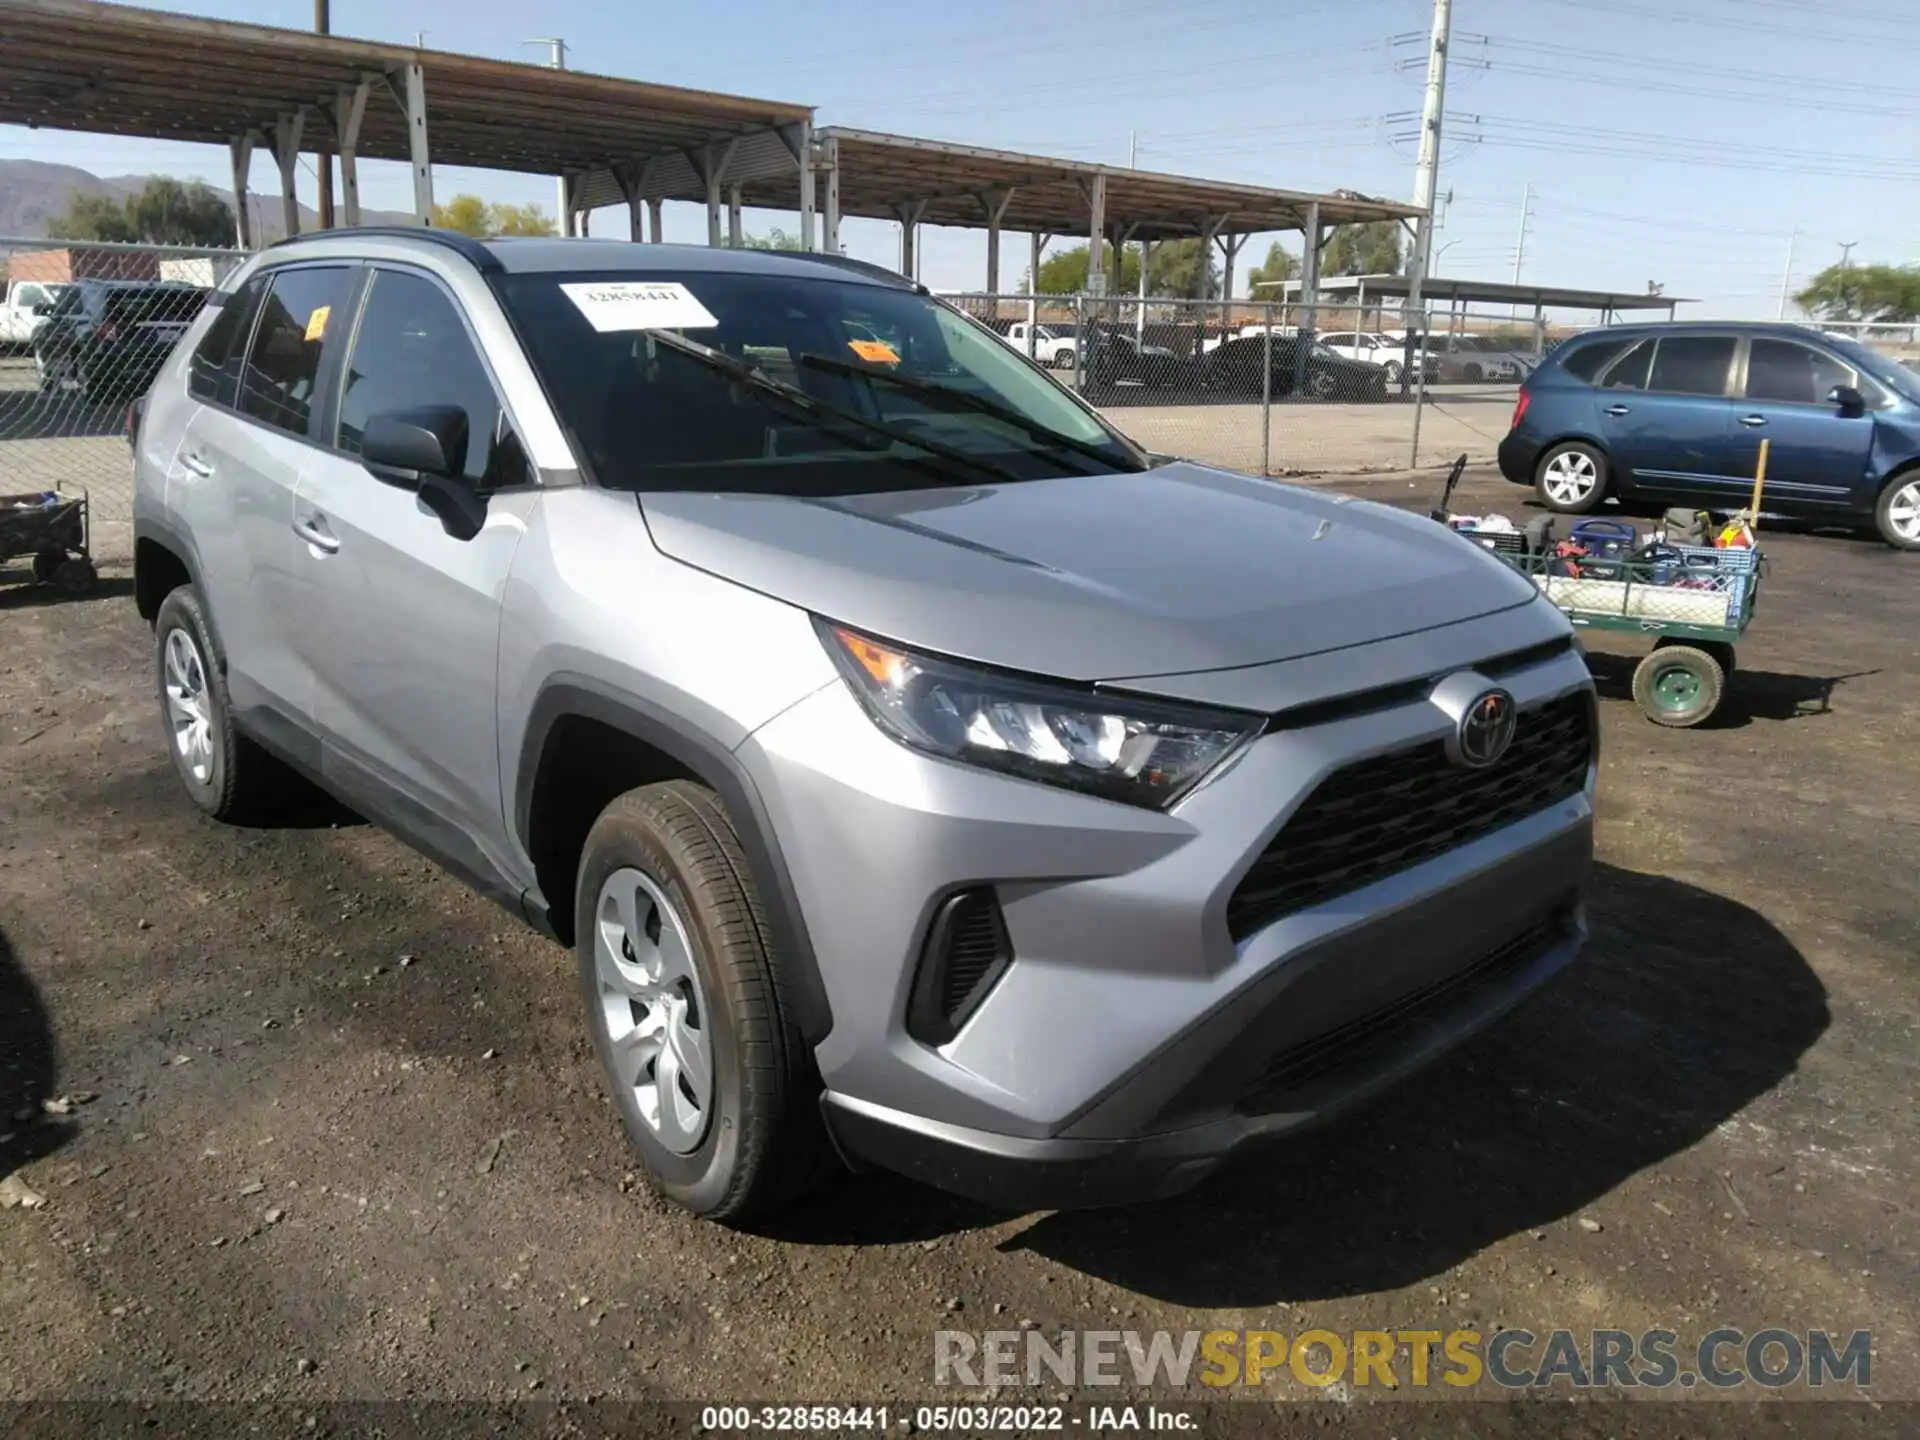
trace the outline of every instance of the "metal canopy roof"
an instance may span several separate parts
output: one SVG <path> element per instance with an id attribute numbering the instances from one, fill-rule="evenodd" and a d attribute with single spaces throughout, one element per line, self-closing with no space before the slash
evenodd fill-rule
<path id="1" fill-rule="evenodd" d="M 788 207 L 796 159 L 775 129 L 810 123 L 811 107 L 631 81 L 587 73 L 250 24 L 204 19 L 88 0 L 0 0 L 0 122 L 224 145 L 241 133 L 271 132 L 278 118 L 303 105 L 325 111 L 341 90 L 369 79 L 385 83 L 416 62 L 424 72 L 432 163 L 546 174 L 576 173 L 660 157 L 694 177 L 685 152 L 738 140 L 728 176 L 740 179 L 762 170 L 785 178 Z M 356 148 L 361 157 L 407 161 L 411 152 L 404 110 L 376 89 L 365 110 Z M 308 123 L 299 148 L 333 154 L 338 146 L 328 124 Z"/>
<path id="2" fill-rule="evenodd" d="M 1089 190 L 1096 176 L 1105 176 L 1105 216 L 1109 224 L 1133 228 L 1132 239 L 1156 240 L 1209 233 L 1228 235 L 1303 228 L 1316 201 L 1322 225 L 1418 217 L 1418 207 L 1341 192 L 1321 195 L 1196 178 L 831 126 L 813 132 L 821 147 L 837 153 L 840 215 L 899 221 L 902 207 L 925 202 L 919 221 L 931 225 L 987 228 L 987 196 L 1011 189 L 999 227 L 1011 231 L 1082 235 L 1089 228 Z M 746 184 L 742 195 L 747 204 L 790 207 L 790 185 Z"/>
<path id="3" fill-rule="evenodd" d="M 1691 299 L 1638 292 L 1618 292 L 1483 281 L 1453 280 L 1429 277 L 1421 283 L 1424 303 L 1446 302 L 1538 305 L 1543 307 L 1618 311 L 1633 310 L 1671 310 L 1679 304 L 1699 303 Z M 1405 275 L 1382 275 L 1322 277 L 1317 290 L 1323 301 L 1331 296 L 1364 293 L 1369 298 L 1405 298 L 1410 284 Z M 1279 289 L 1290 298 L 1299 292 L 1298 282 L 1288 282 Z"/>

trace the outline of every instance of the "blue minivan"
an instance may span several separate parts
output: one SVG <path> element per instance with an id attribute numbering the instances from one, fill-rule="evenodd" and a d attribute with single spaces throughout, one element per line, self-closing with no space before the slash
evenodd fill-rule
<path id="1" fill-rule="evenodd" d="M 1761 438 L 1771 441 L 1762 507 L 1769 512 L 1872 527 L 1893 547 L 1920 551 L 1920 375 L 1860 344 L 1789 324 L 1669 323 L 1589 331 L 1557 346 L 1524 384 L 1497 460 L 1507 480 L 1534 486 L 1546 507 L 1566 514 L 1591 512 L 1607 495 L 1724 510 L 1739 509 L 1750 500 Z"/>

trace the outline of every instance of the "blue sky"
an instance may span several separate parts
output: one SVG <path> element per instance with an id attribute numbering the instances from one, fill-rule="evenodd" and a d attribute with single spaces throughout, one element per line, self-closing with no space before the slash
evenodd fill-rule
<path id="1" fill-rule="evenodd" d="M 1522 277 L 1542 283 L 1642 290 L 1650 279 L 1705 302 L 1696 315 L 1773 316 L 1793 231 L 1796 285 L 1855 242 L 1854 261 L 1920 262 L 1920 108 L 1907 73 L 1920 42 L 1920 7 L 1907 0 L 1454 0 L 1455 42 L 1440 190 L 1453 194 L 1436 241 L 1440 274 L 1511 280 L 1525 187 L 1533 190 Z M 507 0 L 332 0 L 335 32 L 381 39 L 511 58 L 540 58 L 526 35 L 564 35 L 576 69 L 811 103 L 830 122 L 1124 164 L 1135 131 L 1140 166 L 1298 188 L 1410 197 L 1429 0 L 971 0 L 965 6 L 843 0 L 711 0 L 694 7 L 546 0 L 536 10 Z M 103 174 L 160 171 L 227 183 L 224 150 L 0 127 L 0 156 L 60 160 Z M 984 279 L 983 234 L 926 229 L 921 278 L 938 289 L 976 288 Z M 438 168 L 436 195 L 465 191 L 552 206 L 551 179 Z M 309 0 L 186 0 L 166 8 L 295 27 L 311 22 Z M 842 237 L 851 253 L 890 263 L 897 257 L 897 226 L 848 221 Z M 363 165 L 365 203 L 404 209 L 410 193 L 402 166 Z M 669 239 L 704 239 L 702 210 L 669 204 Z M 1001 270 L 1010 287 L 1026 266 L 1025 237 L 1008 237 Z M 624 234 L 624 214 L 603 212 L 594 231 Z M 255 189 L 275 187 L 271 163 L 256 159 Z M 794 221 L 772 213 L 749 216 L 750 229 Z"/>

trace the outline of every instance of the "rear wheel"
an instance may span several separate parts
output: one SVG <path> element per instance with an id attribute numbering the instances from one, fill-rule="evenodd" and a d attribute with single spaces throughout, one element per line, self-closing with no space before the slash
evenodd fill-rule
<path id="1" fill-rule="evenodd" d="M 1658 647 L 1638 665 L 1633 676 L 1633 696 L 1644 714 L 1654 723 L 1673 728 L 1690 728 L 1708 719 L 1719 706 L 1724 687 L 1724 671 L 1715 657 L 1697 647 L 1676 644 Z"/>
<path id="2" fill-rule="evenodd" d="M 280 794 L 288 776 L 272 758 L 237 733 L 232 724 L 227 685 L 198 594 L 191 586 L 180 586 L 165 598 L 155 619 L 156 684 L 173 764 L 192 802 L 213 818 L 225 821 L 241 819 Z"/>
<path id="3" fill-rule="evenodd" d="M 773 951 L 761 901 L 732 823 L 714 793 L 687 781 L 639 787 L 614 800 L 596 821 L 585 843 L 576 890 L 577 965 L 594 1044 L 630 1140 L 659 1190 L 692 1212 L 721 1221 L 738 1221 L 792 1198 L 833 1172 L 816 1101 L 818 1084 L 783 981 L 782 958 Z"/>
<path id="4" fill-rule="evenodd" d="M 1605 457 L 1595 448 L 1582 442 L 1568 442 L 1549 448 L 1537 462 L 1535 485 L 1541 501 L 1547 508 L 1562 513 L 1586 514 L 1598 506 L 1606 493 L 1607 469 Z"/>
<path id="5" fill-rule="evenodd" d="M 1463 367 L 1462 374 L 1463 380 L 1469 383 L 1477 383 L 1483 379 L 1483 372 L 1479 363 L 1469 362 Z"/>
<path id="6" fill-rule="evenodd" d="M 1876 506 L 1875 518 L 1877 531 L 1888 544 L 1903 550 L 1920 550 L 1920 472 L 1910 472 L 1896 478 L 1885 487 Z"/>
<path id="7" fill-rule="evenodd" d="M 1401 361 L 1387 361 L 1384 366 L 1384 378 L 1386 383 L 1389 387 L 1398 386 L 1403 372 L 1403 367 Z"/>

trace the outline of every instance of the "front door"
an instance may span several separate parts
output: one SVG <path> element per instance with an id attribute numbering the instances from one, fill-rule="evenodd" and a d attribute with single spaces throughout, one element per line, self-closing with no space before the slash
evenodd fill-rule
<path id="1" fill-rule="evenodd" d="M 1596 398 L 1602 433 L 1614 470 L 1616 492 L 1623 495 L 1704 500 L 1722 492 L 1736 463 L 1730 437 L 1732 403 L 1727 392 L 1737 344 L 1734 336 L 1680 335 L 1647 338 L 1631 348 L 1602 373 Z"/>
<path id="2" fill-rule="evenodd" d="M 505 869 L 496 710 L 496 673 L 502 595 L 515 549 L 537 498 L 525 458 L 454 296 L 426 273 L 375 267 L 345 365 L 334 432 L 304 473 L 295 502 L 295 524 L 306 537 L 306 564 L 322 581 L 324 613 L 313 627 L 312 661 L 328 779 L 434 848 L 442 858 L 483 880 Z M 457 539 L 412 490 L 377 479 L 358 460 L 364 428 L 376 414 L 449 404 L 465 410 L 470 432 L 463 473 L 493 497 L 485 525 L 472 539 Z"/>
<path id="3" fill-rule="evenodd" d="M 1814 346 L 1784 339 L 1755 338 L 1749 344 L 1743 396 L 1732 409 L 1746 479 L 1733 486 L 1745 500 L 1763 437 L 1770 442 L 1763 507 L 1815 511 L 1848 506 L 1866 471 L 1874 433 L 1872 413 L 1844 413 L 1826 398 L 1835 387 L 1864 388 L 1854 369 Z"/>

